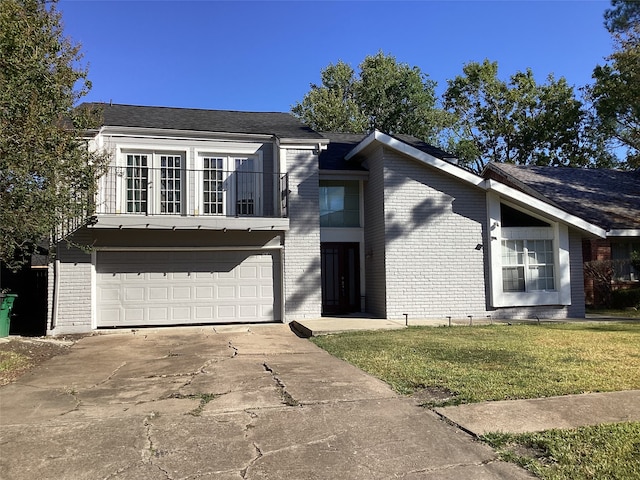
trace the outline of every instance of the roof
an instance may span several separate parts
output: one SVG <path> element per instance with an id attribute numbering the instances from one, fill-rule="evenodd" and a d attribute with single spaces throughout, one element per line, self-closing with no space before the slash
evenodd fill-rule
<path id="1" fill-rule="evenodd" d="M 589 169 L 568 167 L 524 166 L 491 162 L 484 169 L 483 176 L 494 179 L 553 205 L 571 214 L 584 219 L 607 230 L 640 229 L 640 171 L 625 171 L 610 169 Z"/>
<path id="2" fill-rule="evenodd" d="M 131 127 L 178 130 L 229 133 L 274 135 L 280 138 L 288 138 L 318 140 L 323 140 L 322 136 L 305 125 L 299 120 L 289 113 L 269 112 L 251 112 L 164 107 L 89 103 L 80 107 L 97 106 L 103 109 L 103 126 Z"/>
<path id="3" fill-rule="evenodd" d="M 328 147 L 320 155 L 320 168 L 328 170 L 363 170 L 358 161 L 350 160 L 345 160 L 348 154 L 371 134 L 358 134 L 327 132 L 321 132 L 324 137 L 330 140 Z M 389 137 L 394 138 L 423 152 L 435 157 L 455 164 L 457 161 L 456 157 L 415 137 L 408 135 L 390 135 Z"/>

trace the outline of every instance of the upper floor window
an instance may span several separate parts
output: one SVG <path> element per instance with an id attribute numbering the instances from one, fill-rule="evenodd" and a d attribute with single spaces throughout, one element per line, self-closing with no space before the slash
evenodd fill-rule
<path id="1" fill-rule="evenodd" d="M 201 193 L 199 201 L 201 206 L 201 212 L 206 215 L 254 216 L 262 214 L 263 206 L 262 198 L 264 187 L 273 178 L 265 178 L 259 157 L 247 156 L 233 156 L 204 154 L 201 156 L 202 168 Z"/>
<path id="2" fill-rule="evenodd" d="M 319 185 L 320 205 L 320 227 L 360 227 L 360 190 L 358 181 L 349 181 L 321 180 Z"/>
<path id="3" fill-rule="evenodd" d="M 182 154 L 156 154 L 146 153 L 134 154 L 126 154 L 126 183 L 125 200 L 127 213 L 139 213 L 182 214 L 182 207 L 184 164 Z"/>

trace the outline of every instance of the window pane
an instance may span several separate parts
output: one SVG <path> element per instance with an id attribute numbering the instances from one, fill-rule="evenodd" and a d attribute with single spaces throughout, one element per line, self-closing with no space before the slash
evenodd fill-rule
<path id="1" fill-rule="evenodd" d="M 224 187 L 223 176 L 223 158 L 205 158 L 203 163 L 204 169 L 203 192 L 203 199 L 204 213 L 218 215 L 223 213 L 223 197 L 221 193 Z"/>
<path id="2" fill-rule="evenodd" d="M 360 189 L 359 182 L 355 181 L 320 181 L 320 225 L 323 227 L 360 227 Z"/>
<path id="3" fill-rule="evenodd" d="M 524 267 L 503 267 L 502 271 L 503 275 L 503 290 L 506 292 L 516 292 L 525 290 L 524 271 Z"/>
<path id="4" fill-rule="evenodd" d="M 503 291 L 508 292 L 536 291 L 555 290 L 553 240 L 502 240 Z"/>
<path id="5" fill-rule="evenodd" d="M 174 156 L 164 155 L 160 157 L 161 159 L 161 172 L 160 197 L 160 213 L 176 214 L 181 212 L 180 199 L 180 180 L 182 173 L 180 166 L 180 156 Z"/>

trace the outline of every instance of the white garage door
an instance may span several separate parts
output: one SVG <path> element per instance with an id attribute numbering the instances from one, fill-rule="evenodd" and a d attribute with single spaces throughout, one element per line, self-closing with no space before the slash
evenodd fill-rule
<path id="1" fill-rule="evenodd" d="M 274 302 L 274 258 L 278 258 L 278 253 L 242 252 L 98 252 L 96 264 L 97 327 L 252 322 L 266 322 L 276 320 L 278 307 Z"/>

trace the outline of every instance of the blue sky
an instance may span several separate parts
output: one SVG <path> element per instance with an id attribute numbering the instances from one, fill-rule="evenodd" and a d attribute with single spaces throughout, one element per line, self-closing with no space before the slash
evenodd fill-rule
<path id="1" fill-rule="evenodd" d="M 93 89 L 83 100 L 130 104 L 254 111 L 287 111 L 309 91 L 309 83 L 320 83 L 320 70 L 341 59 L 355 67 L 367 56 L 381 51 L 394 56 L 400 62 L 418 67 L 438 84 L 438 94 L 446 88 L 446 81 L 460 74 L 465 63 L 487 59 L 498 62 L 500 76 L 505 79 L 517 71 L 531 67 L 537 80 L 544 81 L 547 75 L 564 76 L 571 85 L 580 86 L 590 83 L 592 69 L 613 51 L 611 38 L 603 25 L 603 13 L 610 5 L 608 1 L 516 1 L 354 1 L 219 2 L 209 1 L 82 1 L 62 0 L 57 7 L 62 13 L 66 35 L 81 44 Z"/>

